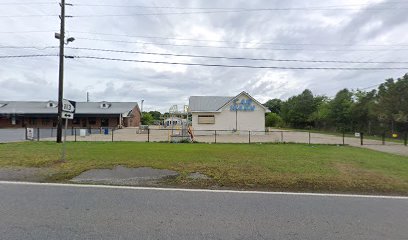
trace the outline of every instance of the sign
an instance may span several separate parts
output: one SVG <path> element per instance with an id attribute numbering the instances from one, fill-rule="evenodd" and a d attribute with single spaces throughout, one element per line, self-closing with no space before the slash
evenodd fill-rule
<path id="1" fill-rule="evenodd" d="M 61 117 L 61 118 L 66 119 L 73 119 L 74 118 L 74 114 L 69 112 L 62 112 Z"/>
<path id="2" fill-rule="evenodd" d="M 255 109 L 255 105 L 252 104 L 253 101 L 250 99 L 242 99 L 239 103 L 239 99 L 236 99 L 232 102 L 234 102 L 234 104 L 230 106 L 230 111 L 254 111 Z"/>
<path id="3" fill-rule="evenodd" d="M 71 101 L 66 99 L 63 99 L 63 104 L 62 111 L 71 113 L 75 113 L 76 103 L 75 101 Z"/>
<path id="4" fill-rule="evenodd" d="M 27 140 L 34 140 L 34 129 L 32 128 L 27 128 L 26 131 L 26 136 Z"/>
<path id="5" fill-rule="evenodd" d="M 359 132 L 355 132 L 355 137 L 360 137 L 360 133 Z"/>

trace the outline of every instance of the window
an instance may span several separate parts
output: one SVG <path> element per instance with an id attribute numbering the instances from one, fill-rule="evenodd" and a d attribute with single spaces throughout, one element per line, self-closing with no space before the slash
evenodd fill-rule
<path id="1" fill-rule="evenodd" d="M 42 121 L 42 125 L 45 126 L 49 125 L 50 121 L 51 120 L 47 118 L 43 118 Z"/>
<path id="2" fill-rule="evenodd" d="M 35 118 L 30 118 L 29 120 L 29 124 L 32 125 L 36 125 L 37 123 L 37 119 Z"/>
<path id="3" fill-rule="evenodd" d="M 88 121 L 90 125 L 95 125 L 96 123 L 96 118 L 88 118 Z"/>
<path id="4" fill-rule="evenodd" d="M 110 104 L 105 102 L 103 102 L 100 104 L 100 108 L 106 109 L 110 107 Z"/>
<path id="5" fill-rule="evenodd" d="M 79 118 L 74 118 L 72 121 L 73 124 L 80 124 L 80 122 Z"/>
<path id="6" fill-rule="evenodd" d="M 199 115 L 198 118 L 198 123 L 201 124 L 215 124 L 215 119 L 214 115 Z"/>

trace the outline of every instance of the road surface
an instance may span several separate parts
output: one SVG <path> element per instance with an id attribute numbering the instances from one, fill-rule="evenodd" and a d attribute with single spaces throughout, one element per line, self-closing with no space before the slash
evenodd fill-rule
<path id="1" fill-rule="evenodd" d="M 59 185 L 26 184 L 0 182 L 0 239 L 178 239 L 356 239 L 408 239 L 408 198 L 390 198 L 334 195 L 292 194 L 226 191 L 154 189 L 147 188 Z"/>

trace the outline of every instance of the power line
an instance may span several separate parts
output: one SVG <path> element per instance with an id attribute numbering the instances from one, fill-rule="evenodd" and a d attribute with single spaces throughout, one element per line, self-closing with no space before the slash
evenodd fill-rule
<path id="1" fill-rule="evenodd" d="M 377 84 L 370 86 L 362 88 L 356 88 L 359 90 L 365 90 L 373 88 L 381 85 L 382 84 L 384 83 L 379 83 L 381 84 Z"/>
<path id="2" fill-rule="evenodd" d="M 94 35 L 111 36 L 115 36 L 135 38 L 159 39 L 185 41 L 210 42 L 228 43 L 243 44 L 250 44 L 273 45 L 302 45 L 319 46 L 317 45 L 326 46 L 371 46 L 375 47 L 382 46 L 408 46 L 408 44 L 363 44 L 365 45 L 357 44 L 341 44 L 319 43 L 282 43 L 267 41 L 240 41 L 218 40 L 197 39 L 183 38 L 178 38 L 158 36 L 152 36 L 132 35 L 122 34 L 100 33 L 90 32 L 78 31 L 71 31 L 69 32 L 84 34 Z"/>
<path id="3" fill-rule="evenodd" d="M 7 2 L 3 3 L 0 3 L 0 5 L 55 5 L 58 3 L 56 2 Z"/>
<path id="4" fill-rule="evenodd" d="M 298 7 L 292 8 L 294 7 L 280 8 L 237 8 L 215 7 L 180 7 L 158 6 L 134 5 L 125 5 L 103 4 L 86 4 L 80 3 L 78 4 L 73 4 L 74 6 L 97 7 L 103 7 L 126 8 L 136 8 L 159 9 L 171 9 L 186 10 L 184 9 L 193 10 L 228 10 L 251 11 L 265 11 L 288 10 L 326 10 L 328 9 L 333 10 L 343 9 L 346 7 L 370 6 L 373 4 L 350 4 L 330 6 L 324 6 L 302 7 Z M 390 5 L 388 4 L 394 5 L 399 3 L 404 4 L 408 2 L 388 2 L 386 3 L 378 3 L 384 5 Z"/>
<path id="5" fill-rule="evenodd" d="M 81 58 L 86 59 L 107 60 L 112 61 L 133 62 L 144 63 L 161 64 L 174 65 L 195 66 L 214 67 L 237 68 L 241 68 L 264 69 L 271 69 L 294 70 L 407 70 L 408 67 L 355 67 L 357 68 L 351 67 L 292 67 L 270 66 L 264 66 L 242 65 L 236 65 L 214 64 L 191 63 L 173 62 L 160 61 L 140 60 L 131 59 L 113 58 L 104 57 L 88 56 L 66 56 L 66 58 Z"/>
<path id="6" fill-rule="evenodd" d="M 27 31 L 10 31 L 0 32 L 0 34 L 16 34 L 31 33 L 49 33 L 53 32 L 52 33 L 56 32 L 56 30 L 40 31 L 33 30 L 29 30 Z"/>
<path id="7" fill-rule="evenodd" d="M 32 15 L 0 15 L 1 18 L 21 18 L 38 17 L 57 17 L 60 15 L 51 15 L 37 14 L 39 15 L 34 14 Z"/>
<path id="8" fill-rule="evenodd" d="M 36 55 L 30 54 L 32 55 L 0 55 L 0 58 L 23 58 L 40 57 L 44 57 L 59 56 L 58 54 L 34 54 Z"/>
<path id="9" fill-rule="evenodd" d="M 78 50 L 99 51 L 104 52 L 127 53 L 136 54 L 153 55 L 168 56 L 183 57 L 204 58 L 217 59 L 240 60 L 264 61 L 288 62 L 294 62 L 317 63 L 350 63 L 350 64 L 354 63 L 359 64 L 363 63 L 370 64 L 403 64 L 408 63 L 408 61 L 384 61 L 380 62 L 362 61 L 325 60 L 314 60 L 292 59 L 285 59 L 263 58 L 259 58 L 237 57 L 215 56 L 203 55 L 181 54 L 163 53 L 154 52 L 134 51 L 125 50 L 103 49 L 95 48 L 73 47 L 67 47 L 65 48 Z"/>
<path id="10" fill-rule="evenodd" d="M 14 46 L 0 45 L 0 48 L 7 49 L 30 49 L 43 50 L 47 49 L 60 48 L 57 46 L 48 46 L 44 47 L 30 46 Z"/>
<path id="11" fill-rule="evenodd" d="M 159 43 L 139 41 L 116 40 L 106 39 L 89 38 L 83 37 L 77 37 L 76 39 L 88 40 L 93 41 L 115 42 L 128 43 L 132 43 L 148 45 L 161 45 L 166 46 L 185 47 L 208 48 L 213 48 L 236 49 L 242 49 L 259 50 L 263 50 L 286 51 L 325 51 L 332 52 L 355 51 L 366 51 L 370 52 L 375 51 L 389 51 L 393 50 L 398 51 L 403 51 L 408 50 L 408 48 L 390 49 L 304 49 L 296 48 L 298 49 L 284 48 L 277 48 L 255 47 L 243 47 L 221 46 L 217 46 L 199 45 L 181 44 L 163 43 Z"/>
<path id="12" fill-rule="evenodd" d="M 104 17 L 132 17 L 141 16 L 164 15 L 179 15 L 202 14 L 207 14 L 230 13 L 247 13 L 256 12 L 254 11 L 242 10 L 227 10 L 223 11 L 205 11 L 183 12 L 172 12 L 150 13 L 144 13 L 122 14 L 106 14 L 84 15 L 75 15 L 72 17 L 81 18 Z M 317 10 L 322 11 L 322 10 L 326 11 L 333 10 L 359 10 L 357 9 L 349 9 L 345 8 L 341 9 L 340 8 L 320 9 L 300 9 L 289 8 L 285 9 L 265 9 L 261 11 L 284 11 L 303 10 Z M 404 10 L 408 9 L 408 8 L 397 7 L 395 8 L 386 8 L 368 9 L 364 9 L 367 10 L 374 11 L 397 10 Z M 261 10 L 255 10 L 257 11 Z"/>

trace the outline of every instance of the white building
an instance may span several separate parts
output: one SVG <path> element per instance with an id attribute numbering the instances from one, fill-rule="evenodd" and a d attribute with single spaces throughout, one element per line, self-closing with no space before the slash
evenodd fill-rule
<path id="1" fill-rule="evenodd" d="M 214 130 L 247 131 L 245 130 L 254 131 L 265 131 L 265 113 L 270 111 L 246 92 L 242 92 L 235 97 L 213 96 L 191 96 L 189 100 L 189 111 L 192 116 L 192 126 L 194 131 L 205 130 Z"/>

